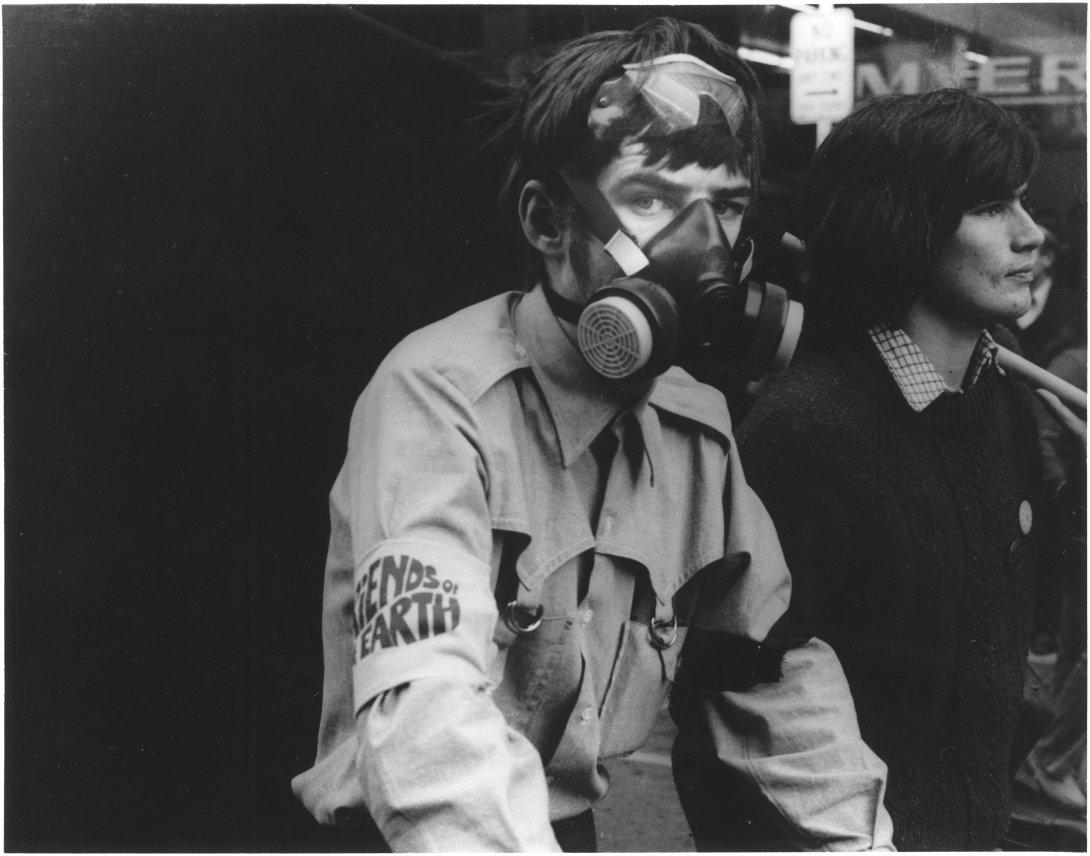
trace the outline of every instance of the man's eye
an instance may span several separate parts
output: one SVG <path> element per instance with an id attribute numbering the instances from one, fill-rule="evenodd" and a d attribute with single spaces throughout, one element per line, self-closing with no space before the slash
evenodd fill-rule
<path id="1" fill-rule="evenodd" d="M 728 201 L 713 202 L 713 207 L 717 215 L 721 218 L 734 218 L 742 215 L 745 210 L 745 206 L 736 202 Z"/>
<path id="2" fill-rule="evenodd" d="M 651 214 L 658 213 L 667 209 L 669 204 L 660 196 L 649 194 L 642 194 L 632 199 L 632 206 L 642 213 Z"/>
<path id="3" fill-rule="evenodd" d="M 977 214 L 985 216 L 994 216 L 1000 214 L 1004 210 L 1006 203 L 1001 201 L 994 202 L 979 206 L 976 210 Z"/>

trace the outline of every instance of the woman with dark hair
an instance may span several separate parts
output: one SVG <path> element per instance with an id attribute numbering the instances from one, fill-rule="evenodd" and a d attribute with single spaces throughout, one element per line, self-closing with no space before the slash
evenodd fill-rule
<path id="1" fill-rule="evenodd" d="M 827 640 L 842 661 L 855 701 L 863 738 L 889 766 L 888 803 L 898 849 L 985 850 L 998 847 L 1009 816 L 1009 766 L 1033 610 L 1034 577 L 1045 535 L 1045 503 L 1030 393 L 995 367 L 995 343 L 1013 341 L 998 325 L 1014 321 L 1029 305 L 1033 258 L 1043 236 L 1022 201 L 1039 153 L 1034 137 L 1016 118 L 991 102 L 956 89 L 874 100 L 838 125 L 816 155 L 800 213 L 811 273 L 809 351 L 755 407 L 737 434 L 748 477 L 775 520 L 794 580 L 791 606 L 774 633 Z"/>
<path id="2" fill-rule="evenodd" d="M 1020 199 L 1039 158 L 1036 138 L 1016 117 L 991 102 L 954 88 L 915 96 L 896 96 L 873 101 L 841 123 L 815 156 L 802 204 L 800 229 L 806 237 L 813 294 L 807 309 L 815 330 L 834 340 L 877 322 L 900 322 L 933 276 L 941 255 L 961 224 L 964 215 L 989 204 Z M 1023 257 L 1038 246 L 1043 236 L 1035 234 Z M 1017 288 L 1018 300 L 1029 291 Z"/>

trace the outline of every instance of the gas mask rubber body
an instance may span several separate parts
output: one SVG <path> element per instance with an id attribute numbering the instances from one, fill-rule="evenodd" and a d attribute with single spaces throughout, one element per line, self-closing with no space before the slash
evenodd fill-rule
<path id="1" fill-rule="evenodd" d="M 795 350 L 802 323 L 802 307 L 779 286 L 745 279 L 754 258 L 740 259 L 724 232 L 712 203 L 703 198 L 690 203 L 641 247 L 623 227 L 617 215 L 596 185 L 562 169 L 560 173 L 594 234 L 624 274 L 591 294 L 587 305 L 574 304 L 546 287 L 545 292 L 554 314 L 576 326 L 579 351 L 597 374 L 611 380 L 655 377 L 675 362 L 712 364 L 746 380 L 783 371 Z M 673 55 L 625 67 L 625 74 L 600 85 L 587 124 L 599 140 L 661 136 L 704 122 L 724 122 L 735 133 L 746 109 L 745 98 L 734 79 L 689 55 Z M 753 249 L 751 240 L 738 249 Z"/>

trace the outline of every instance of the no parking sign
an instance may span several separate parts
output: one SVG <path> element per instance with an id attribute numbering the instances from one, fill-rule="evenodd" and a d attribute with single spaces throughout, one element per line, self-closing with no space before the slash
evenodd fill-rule
<path id="1" fill-rule="evenodd" d="M 853 105 L 854 75 L 854 15 L 850 9 L 839 8 L 834 10 L 795 14 L 790 26 L 790 55 L 793 62 L 790 85 L 790 114 L 795 124 L 811 124 L 841 120 L 850 113 Z"/>

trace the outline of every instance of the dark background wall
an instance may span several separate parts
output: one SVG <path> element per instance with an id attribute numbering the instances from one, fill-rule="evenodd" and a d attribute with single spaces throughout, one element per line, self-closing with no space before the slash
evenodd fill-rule
<path id="1" fill-rule="evenodd" d="M 289 791 L 289 778 L 313 759 L 322 673 L 318 624 L 327 522 L 325 497 L 340 464 L 351 405 L 381 356 L 407 331 L 510 284 L 519 267 L 493 207 L 498 168 L 480 152 L 477 126 L 466 122 L 489 92 L 467 69 L 347 7 L 21 6 L 3 8 L 6 442 L 6 850 L 308 848 L 310 824 Z"/>

